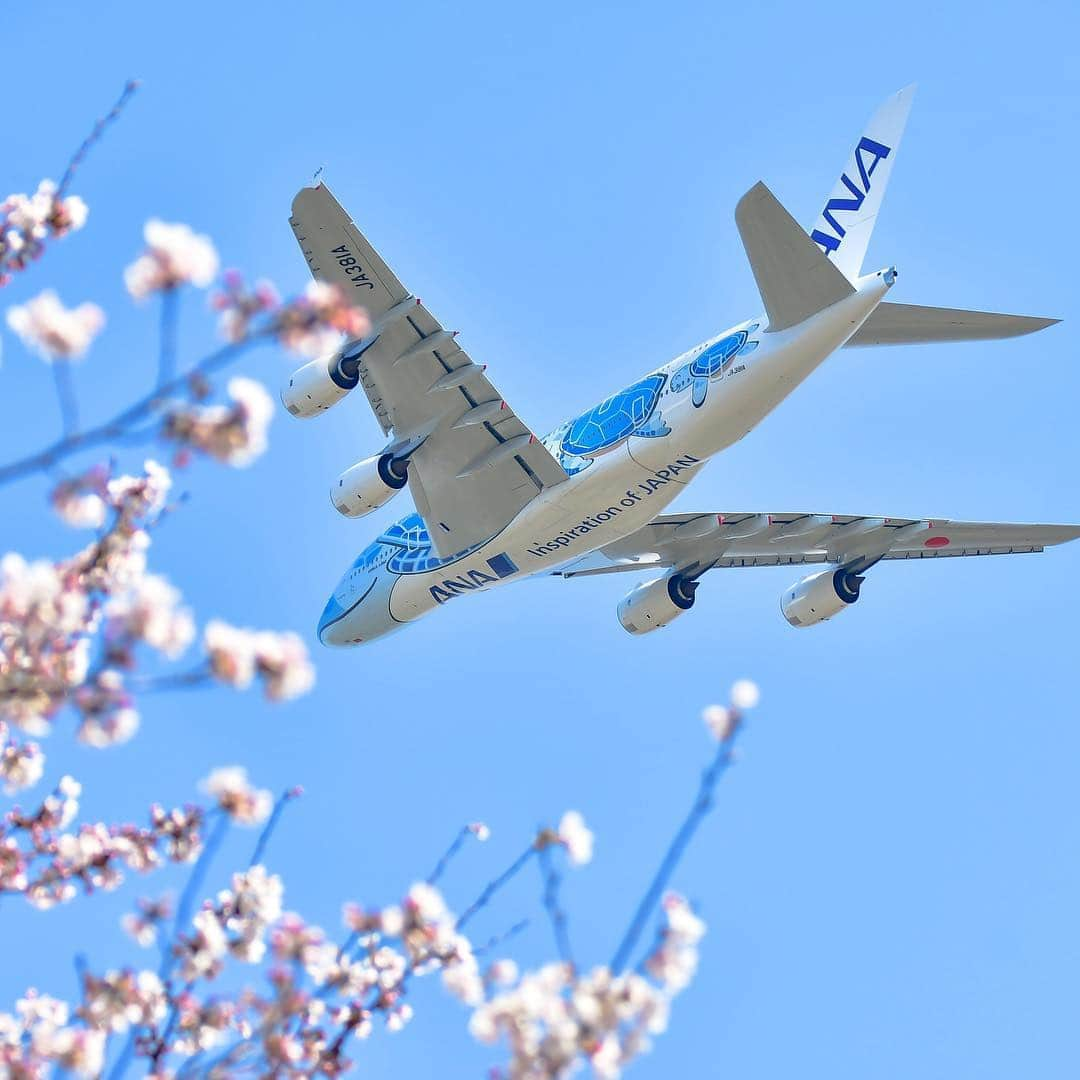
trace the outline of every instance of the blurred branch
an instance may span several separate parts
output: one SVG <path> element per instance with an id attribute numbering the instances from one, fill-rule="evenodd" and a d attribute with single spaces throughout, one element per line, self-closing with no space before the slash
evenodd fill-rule
<path id="1" fill-rule="evenodd" d="M 690 810 L 669 846 L 616 951 L 610 965 L 613 974 L 619 974 L 626 966 L 652 912 L 658 903 L 686 849 L 713 805 L 716 787 L 733 760 L 733 745 L 742 725 L 742 717 L 735 712 L 726 737 L 720 743 L 712 761 L 702 774 L 696 798 Z"/>
<path id="2" fill-rule="evenodd" d="M 267 821 L 258 838 L 249 863 L 249 868 L 261 862 L 266 848 L 287 803 L 298 797 L 302 792 L 301 788 L 295 786 L 289 788 L 279 796 Z"/>
<path id="3" fill-rule="evenodd" d="M 78 410 L 77 399 L 73 388 L 71 365 L 68 360 L 61 358 L 55 358 L 51 364 L 60 412 L 63 433 L 65 437 L 71 437 L 75 435 L 78 429 Z"/>
<path id="4" fill-rule="evenodd" d="M 191 377 L 207 375 L 234 361 L 253 345 L 272 335 L 272 330 L 263 330 L 238 342 L 227 344 L 205 358 L 187 371 L 163 384 L 99 426 L 65 436 L 44 449 L 0 467 L 0 485 L 49 468 L 75 453 L 126 434 L 129 428 L 146 418 L 162 406 L 170 395 L 185 390 Z"/>
<path id="5" fill-rule="evenodd" d="M 550 846 L 546 845 L 539 848 L 539 864 L 544 885 L 543 904 L 551 922 L 560 959 L 573 971 L 577 971 L 570 943 L 566 915 L 559 903 L 558 892 L 561 881 L 561 876 L 555 867 L 552 857 Z"/>
<path id="6" fill-rule="evenodd" d="M 517 857 L 511 865 L 485 887 L 479 896 L 458 919 L 455 925 L 455 929 L 460 932 L 467 923 L 474 917 L 476 913 L 488 904 L 493 896 L 520 871 L 537 851 L 536 843 L 531 844 Z"/>
<path id="7" fill-rule="evenodd" d="M 174 377 L 176 360 L 178 320 L 178 291 L 176 287 L 162 289 L 161 297 L 159 362 L 157 386 L 161 387 Z"/>

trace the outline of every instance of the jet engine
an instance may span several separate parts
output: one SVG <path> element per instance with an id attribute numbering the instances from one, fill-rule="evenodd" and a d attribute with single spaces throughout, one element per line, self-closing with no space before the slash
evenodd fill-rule
<path id="1" fill-rule="evenodd" d="M 794 627 L 810 626 L 825 621 L 855 602 L 859 597 L 863 577 L 842 567 L 823 570 L 806 577 L 784 592 L 781 598 L 781 610 L 786 620 Z"/>
<path id="2" fill-rule="evenodd" d="M 362 343 L 352 342 L 330 355 L 310 362 L 295 371 L 281 391 L 281 402 L 292 415 L 302 418 L 308 418 L 324 412 L 339 401 L 359 384 L 359 359 Z"/>
<path id="3" fill-rule="evenodd" d="M 620 603 L 617 610 L 619 620 L 624 629 L 632 634 L 639 635 L 665 626 L 693 606 L 695 593 L 699 583 L 676 573 L 639 585 L 627 594 Z"/>
<path id="4" fill-rule="evenodd" d="M 331 490 L 331 499 L 336 509 L 343 515 L 354 518 L 361 517 L 384 505 L 407 484 L 407 461 L 396 457 L 390 453 L 385 452 L 357 463 L 341 474 Z"/>

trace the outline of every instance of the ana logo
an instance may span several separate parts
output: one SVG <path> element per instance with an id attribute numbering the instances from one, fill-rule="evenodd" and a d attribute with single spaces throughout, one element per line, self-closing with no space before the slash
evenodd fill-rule
<path id="1" fill-rule="evenodd" d="M 827 256 L 838 249 L 847 230 L 839 223 L 834 215 L 836 211 L 854 212 L 859 210 L 871 187 L 871 177 L 878 163 L 890 154 L 891 148 L 864 136 L 856 148 L 854 155 L 861 187 L 845 173 L 841 177 L 841 182 L 850 194 L 852 198 L 834 197 L 829 199 L 821 215 L 832 229 L 833 234 L 815 228 L 810 238 L 820 246 Z"/>
<path id="2" fill-rule="evenodd" d="M 471 570 L 455 577 L 445 578 L 440 585 L 431 586 L 429 590 L 431 597 L 441 604 L 467 591 L 473 591 L 497 580 L 498 579 L 479 570 Z"/>

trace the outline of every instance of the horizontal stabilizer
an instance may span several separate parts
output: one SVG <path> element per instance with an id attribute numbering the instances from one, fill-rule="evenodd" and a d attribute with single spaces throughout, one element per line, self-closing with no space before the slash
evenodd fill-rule
<path id="1" fill-rule="evenodd" d="M 1023 316 L 882 302 L 847 343 L 847 347 L 1004 339 L 1032 333 L 1057 323 L 1058 319 Z"/>
<path id="2" fill-rule="evenodd" d="M 736 208 L 736 221 L 769 321 L 768 331 L 775 332 L 789 328 L 852 294 L 853 286 L 791 216 L 764 184 L 759 182 L 742 197 Z"/>

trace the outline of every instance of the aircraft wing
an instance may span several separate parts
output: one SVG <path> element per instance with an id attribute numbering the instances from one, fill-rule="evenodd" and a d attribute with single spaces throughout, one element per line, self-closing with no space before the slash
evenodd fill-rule
<path id="1" fill-rule="evenodd" d="M 742 513 L 661 515 L 636 532 L 556 571 L 563 577 L 669 567 L 696 574 L 715 567 L 769 566 L 826 563 L 849 566 L 857 573 L 878 561 L 1041 552 L 1044 548 L 1080 538 L 1080 526 L 968 522 L 939 519 L 882 518 L 792 513 Z"/>
<path id="2" fill-rule="evenodd" d="M 394 433 L 393 445 L 409 448 L 409 486 L 439 555 L 450 556 L 496 534 L 540 491 L 568 478 L 563 469 L 485 376 L 485 366 L 477 365 L 419 300 L 415 299 L 368 242 L 325 185 L 302 189 L 294 199 L 290 223 L 315 279 L 339 285 L 372 319 L 374 340 L 354 343 L 362 353 L 360 380 L 383 434 Z"/>

